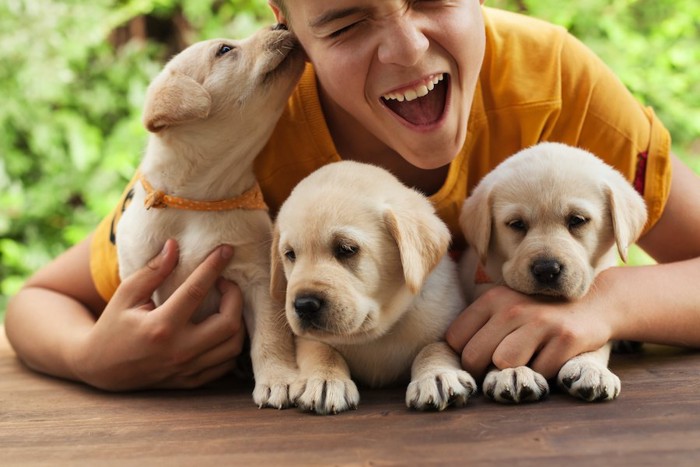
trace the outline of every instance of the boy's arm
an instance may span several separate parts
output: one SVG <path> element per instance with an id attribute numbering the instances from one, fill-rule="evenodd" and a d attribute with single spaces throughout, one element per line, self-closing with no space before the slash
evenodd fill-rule
<path id="1" fill-rule="evenodd" d="M 93 235 L 91 235 L 83 241 L 67 251 L 33 275 L 25 284 L 21 291 L 9 302 L 5 323 L 5 328 L 8 339 L 20 358 L 30 367 L 38 371 L 73 380 L 78 379 L 71 362 L 75 347 L 94 326 L 97 317 L 106 305 L 95 289 L 89 270 L 89 246 Z"/>
<path id="2" fill-rule="evenodd" d="M 89 237 L 36 273 L 9 303 L 5 324 L 7 336 L 18 355 L 29 367 L 41 372 L 111 390 L 120 390 L 150 387 L 190 387 L 197 386 L 221 376 L 234 366 L 235 357 L 240 353 L 244 337 L 241 315 L 242 302 L 240 290 L 232 283 L 219 279 L 219 275 L 231 258 L 231 247 L 219 247 L 202 263 L 174 295 L 159 308 L 155 308 L 150 299 L 151 294 L 176 265 L 178 257 L 177 243 L 168 241 L 162 253 L 152 259 L 146 266 L 124 281 L 108 304 L 104 303 L 95 289 L 89 269 Z M 189 318 L 209 289 L 216 285 L 222 293 L 221 311 L 198 325 L 191 324 Z"/>

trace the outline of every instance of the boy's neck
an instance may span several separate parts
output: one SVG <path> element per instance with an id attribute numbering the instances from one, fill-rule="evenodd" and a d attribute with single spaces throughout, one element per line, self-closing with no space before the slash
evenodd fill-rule
<path id="1" fill-rule="evenodd" d="M 323 97 L 321 100 L 326 119 L 327 125 L 333 140 L 335 147 L 342 159 L 355 161 L 378 165 L 388 170 L 406 185 L 417 189 L 428 196 L 434 194 L 444 185 L 449 169 L 449 165 L 434 169 L 427 170 L 416 167 L 408 162 L 398 154 L 379 140 L 363 126 L 339 108 L 325 105 Z"/>

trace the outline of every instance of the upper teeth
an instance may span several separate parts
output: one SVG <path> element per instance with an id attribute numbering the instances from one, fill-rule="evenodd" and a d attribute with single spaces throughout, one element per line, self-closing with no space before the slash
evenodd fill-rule
<path id="1" fill-rule="evenodd" d="M 382 97 L 387 100 L 392 99 L 397 100 L 400 102 L 407 101 L 411 101 L 424 96 L 434 89 L 435 85 L 442 81 L 445 75 L 441 74 L 435 75 L 425 83 L 418 85 L 412 89 L 408 89 L 401 92 L 393 92 L 383 95 Z"/>

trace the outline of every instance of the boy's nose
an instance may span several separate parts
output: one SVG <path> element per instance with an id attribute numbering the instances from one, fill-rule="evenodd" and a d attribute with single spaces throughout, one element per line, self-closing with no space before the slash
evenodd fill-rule
<path id="1" fill-rule="evenodd" d="M 385 29 L 386 32 L 383 37 L 378 49 L 378 57 L 381 63 L 405 66 L 411 66 L 417 63 L 422 56 L 427 50 L 429 46 L 428 38 L 422 32 L 416 19 L 411 17 L 411 13 L 404 13 L 391 20 Z"/>

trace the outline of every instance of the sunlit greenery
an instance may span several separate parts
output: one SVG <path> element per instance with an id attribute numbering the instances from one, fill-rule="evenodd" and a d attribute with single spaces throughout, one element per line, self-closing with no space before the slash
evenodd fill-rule
<path id="1" fill-rule="evenodd" d="M 264 23 L 273 23 L 265 0 L 42 0 L 3 0 L 0 9 L 0 149 L 0 320 L 8 297 L 17 290 L 28 274 L 85 236 L 112 207 L 139 160 L 146 136 L 139 117 L 147 83 L 170 55 L 166 44 L 152 38 L 126 34 L 131 40 L 118 42 L 112 32 L 144 16 L 165 20 L 177 16 L 190 25 L 185 30 L 185 43 L 216 36 L 244 37 Z M 562 24 L 593 48 L 617 73 L 641 100 L 654 107 L 674 136 L 674 149 L 700 173 L 698 138 L 700 130 L 700 1 L 694 0 L 589 0 L 585 2 L 562 2 L 558 0 L 486 0 L 489 5 L 521 11 Z"/>

